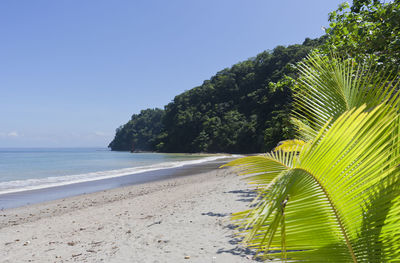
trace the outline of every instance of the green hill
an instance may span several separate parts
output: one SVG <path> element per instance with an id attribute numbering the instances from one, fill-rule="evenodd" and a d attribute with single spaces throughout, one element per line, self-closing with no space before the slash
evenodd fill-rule
<path id="1" fill-rule="evenodd" d="M 219 72 L 201 85 L 176 96 L 164 109 L 150 109 L 144 110 L 139 114 L 134 114 L 129 122 L 118 128 L 114 139 L 108 146 L 113 150 L 132 150 L 132 145 L 134 150 L 170 152 L 223 152 L 240 153 L 263 152 L 272 148 L 281 140 L 292 137 L 293 130 L 289 122 L 289 114 L 291 102 L 291 89 L 285 82 L 284 75 L 294 76 L 293 64 L 305 57 L 312 49 L 321 45 L 324 40 L 320 39 L 313 40 L 306 39 L 302 45 L 278 46 L 272 52 L 265 51 L 252 58 L 234 65 Z"/>

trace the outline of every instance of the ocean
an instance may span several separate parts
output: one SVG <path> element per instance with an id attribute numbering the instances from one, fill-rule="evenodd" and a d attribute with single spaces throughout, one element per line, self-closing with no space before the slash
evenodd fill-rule
<path id="1" fill-rule="evenodd" d="M 142 153 L 114 152 L 104 148 L 0 148 L 0 200 L 2 194 L 7 194 L 19 192 L 80 183 L 125 176 L 129 175 L 134 176 L 149 176 L 147 172 L 180 167 L 185 166 L 199 164 L 229 157 L 225 155 L 170 154 L 154 153 Z"/>

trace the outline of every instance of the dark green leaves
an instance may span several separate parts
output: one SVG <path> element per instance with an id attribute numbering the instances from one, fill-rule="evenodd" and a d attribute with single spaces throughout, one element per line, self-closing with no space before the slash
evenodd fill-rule
<path id="1" fill-rule="evenodd" d="M 345 53 L 360 61 L 370 60 L 385 67 L 399 69 L 400 47 L 400 41 L 398 41 L 400 36 L 400 1 L 390 1 L 386 3 L 376 0 L 354 0 L 350 10 L 348 4 L 341 5 L 336 11 L 331 12 L 329 17 L 330 27 L 325 31 L 328 35 L 328 39 L 325 46 L 327 52 L 334 50 L 341 53 Z"/>

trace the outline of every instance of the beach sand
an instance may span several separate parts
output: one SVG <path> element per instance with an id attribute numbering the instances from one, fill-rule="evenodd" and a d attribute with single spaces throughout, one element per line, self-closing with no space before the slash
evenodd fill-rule
<path id="1" fill-rule="evenodd" d="M 129 186 L 11 209 L 0 211 L 0 262 L 161 262 L 255 262 L 252 251 L 242 247 L 235 237 L 229 217 L 232 212 L 244 210 L 254 196 L 253 192 L 247 189 L 247 185 L 228 169 L 216 169 L 206 173 L 177 177 L 165 180 Z"/>

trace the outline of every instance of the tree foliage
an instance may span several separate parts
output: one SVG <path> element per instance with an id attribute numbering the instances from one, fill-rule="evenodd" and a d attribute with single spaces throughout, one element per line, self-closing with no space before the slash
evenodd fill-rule
<path id="1" fill-rule="evenodd" d="M 153 151 L 160 142 L 160 138 L 162 129 L 162 119 L 164 115 L 164 111 L 156 108 L 157 109 L 149 109 L 143 110 L 138 114 L 132 115 L 131 120 L 124 125 L 120 127 L 116 130 L 116 134 L 114 140 L 108 145 L 112 150 L 127 151 L 135 150 L 148 151 Z"/>
<path id="2" fill-rule="evenodd" d="M 362 60 L 373 60 L 387 67 L 392 67 L 399 68 L 400 56 L 400 0 L 391 1 L 387 3 L 376 0 L 354 0 L 351 7 L 346 3 L 342 4 L 337 10 L 330 13 L 329 17 L 330 27 L 326 29 L 328 37 L 325 47 L 328 52 L 333 49 L 338 53 L 345 53 L 352 57 Z"/>
<path id="3" fill-rule="evenodd" d="M 312 49 L 317 48 L 325 54 L 335 53 L 354 58 L 356 63 L 361 64 L 368 60 L 378 66 L 395 70 L 399 68 L 400 48 L 400 0 L 383 3 L 377 0 L 354 0 L 351 7 L 346 2 L 329 15 L 330 27 L 326 29 L 327 36 L 314 40 L 306 39 L 302 45 L 278 46 L 273 51 L 260 53 L 255 57 L 236 64 L 219 72 L 201 85 L 176 96 L 172 102 L 165 106 L 165 112 L 161 114 L 163 118 L 153 118 L 149 115 L 140 115 L 141 122 L 130 121 L 124 129 L 118 130 L 115 139 L 110 144 L 111 150 L 130 150 L 133 143 L 138 150 L 173 152 L 264 152 L 272 149 L 280 141 L 293 137 L 294 133 L 293 124 L 304 131 L 313 132 L 319 130 L 300 120 L 290 120 L 289 113 L 292 108 L 292 88 L 297 73 L 291 66 L 306 56 Z M 144 128 L 143 123 L 147 123 L 150 127 Z"/>
<path id="4" fill-rule="evenodd" d="M 281 140 L 289 138 L 294 134 L 289 119 L 291 96 L 291 81 L 284 76 L 295 76 L 294 69 L 290 65 L 302 59 L 315 47 L 322 43 L 322 39 L 313 40 L 307 39 L 302 45 L 294 45 L 286 47 L 278 46 L 271 52 L 262 52 L 255 57 L 236 64 L 219 72 L 209 80 L 204 81 L 202 85 L 189 90 L 175 97 L 173 101 L 165 106 L 165 114 L 162 119 L 156 118 L 147 111 L 133 117 L 131 121 L 118 131 L 114 140 L 109 146 L 114 150 L 130 150 L 133 141 L 137 150 L 146 150 L 170 152 L 258 152 L 273 148 Z M 142 141 L 147 138 L 151 141 L 147 145 Z M 157 111 L 157 116 L 161 116 L 161 113 Z M 150 125 L 146 129 L 144 125 Z"/>

